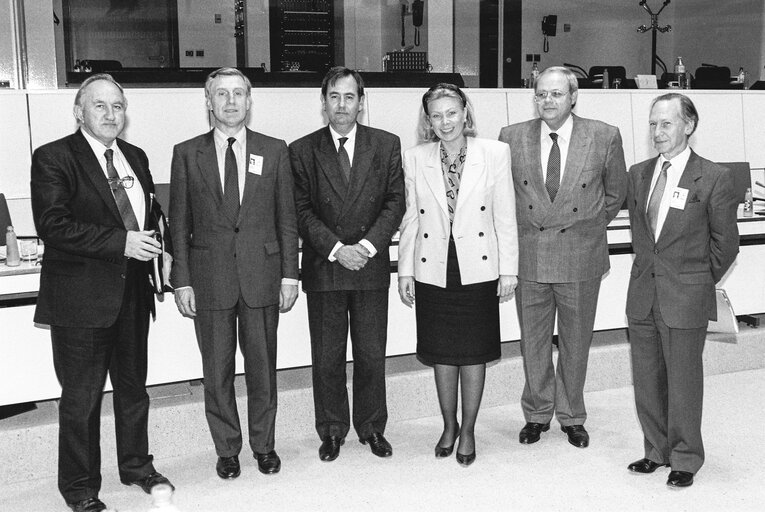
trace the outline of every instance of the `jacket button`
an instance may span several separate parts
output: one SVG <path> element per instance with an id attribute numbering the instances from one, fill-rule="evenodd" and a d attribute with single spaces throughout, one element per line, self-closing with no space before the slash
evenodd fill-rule
<path id="1" fill-rule="evenodd" d="M 525 185 L 529 184 L 528 183 L 527 180 L 524 180 L 523 183 Z"/>
<path id="2" fill-rule="evenodd" d="M 482 258 L 482 260 L 486 261 L 488 258 L 486 255 L 483 255 Z"/>
<path id="3" fill-rule="evenodd" d="M 126 275 L 124 274 L 120 274 L 120 276 L 122 279 L 126 279 Z"/>
<path id="4" fill-rule="evenodd" d="M 481 237 L 485 236 L 484 235 L 484 234 L 483 232 L 479 232 L 478 236 Z"/>
<path id="5" fill-rule="evenodd" d="M 659 254 L 659 250 L 658 249 L 654 249 L 654 254 Z"/>
<path id="6" fill-rule="evenodd" d="M 481 211 L 485 211 L 486 209 L 486 207 L 485 206 L 481 206 L 480 209 Z"/>
<path id="7" fill-rule="evenodd" d="M 423 236 L 424 238 L 428 238 L 428 234 L 426 232 Z"/>
<path id="8" fill-rule="evenodd" d="M 362 232 L 366 231 L 366 226 L 362 225 L 360 228 L 360 229 Z"/>
<path id="9" fill-rule="evenodd" d="M 583 183 L 582 186 L 582 188 L 586 188 L 586 183 Z"/>
<path id="10" fill-rule="evenodd" d="M 651 275 L 652 279 L 653 278 L 655 277 L 655 273 L 652 272 Z"/>
<path id="11" fill-rule="evenodd" d="M 564 228 L 560 230 L 560 233 L 565 233 L 566 229 Z"/>
<path id="12" fill-rule="evenodd" d="M 533 205 L 529 205 L 529 209 L 533 209 Z"/>
<path id="13" fill-rule="evenodd" d="M 420 214 L 424 214 L 425 213 L 424 209 L 420 209 Z"/>
<path id="14" fill-rule="evenodd" d="M 579 209 L 575 207 L 574 209 L 573 207 L 573 212 L 577 212 L 578 210 Z"/>
<path id="15" fill-rule="evenodd" d="M 421 260 L 423 263 L 426 262 L 426 258 L 424 257 L 422 258 L 421 259 Z"/>
<path id="16" fill-rule="evenodd" d="M 544 231 L 546 229 L 544 227 L 540 227 L 539 229 L 540 231 Z"/>
<path id="17" fill-rule="evenodd" d="M 238 232 L 240 231 L 238 227 L 236 227 L 235 229 L 234 227 L 234 232 L 236 233 L 240 233 Z"/>

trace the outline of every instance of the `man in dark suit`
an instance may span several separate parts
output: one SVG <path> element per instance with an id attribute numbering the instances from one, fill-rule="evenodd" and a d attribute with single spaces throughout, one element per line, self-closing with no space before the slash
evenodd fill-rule
<path id="1" fill-rule="evenodd" d="M 628 203 L 635 259 L 631 273 L 626 309 L 631 349 L 633 378 L 637 412 L 643 430 L 645 457 L 630 464 L 627 469 L 640 473 L 652 473 L 660 466 L 672 466 L 667 483 L 671 488 L 692 486 L 694 475 L 704 463 L 704 450 L 701 435 L 703 388 L 703 351 L 708 321 L 716 319 L 715 283 L 722 278 L 735 259 L 739 245 L 736 214 L 737 202 L 730 171 L 696 155 L 687 143 L 698 124 L 698 113 L 690 99 L 681 94 L 671 93 L 653 99 L 649 121 L 652 143 L 661 155 L 635 165 L 630 169 Z"/>
<path id="2" fill-rule="evenodd" d="M 274 448 L 277 401 L 276 374 L 277 331 L 279 312 L 288 312 L 294 304 L 298 293 L 298 240 L 293 191 L 293 183 L 286 142 L 246 129 L 246 120 L 251 104 L 251 85 L 246 76 L 234 68 L 222 68 L 210 73 L 205 86 L 206 104 L 212 115 L 214 130 L 179 144 L 175 147 L 171 167 L 170 228 L 174 244 L 174 262 L 171 279 L 179 312 L 193 318 L 203 363 L 206 415 L 218 458 L 215 469 L 222 479 L 236 478 L 240 473 L 239 454 L 243 445 L 234 387 L 235 359 L 238 332 L 239 344 L 244 360 L 248 400 L 249 443 L 261 472 L 269 475 L 280 471 L 281 461 Z"/>
<path id="3" fill-rule="evenodd" d="M 399 138 L 389 133 L 357 124 L 357 116 L 363 108 L 364 86 L 359 73 L 337 66 L 328 72 L 322 83 L 321 100 L 330 125 L 291 143 L 290 152 L 295 180 L 295 194 L 300 236 L 303 240 L 302 274 L 303 288 L 306 292 L 311 340 L 316 428 L 322 442 L 319 452 L 321 461 L 336 459 L 350 426 L 345 367 L 349 320 L 354 362 L 353 385 L 353 424 L 361 442 L 369 445 L 376 456 L 385 457 L 392 455 L 392 448 L 383 435 L 387 420 L 385 381 L 385 361 L 390 273 L 389 244 L 401 221 L 405 207 L 403 179 Z"/>
<path id="4" fill-rule="evenodd" d="M 75 98 L 74 114 L 81 128 L 76 133 L 38 148 L 33 155 L 31 174 L 32 209 L 38 235 L 46 244 L 46 254 L 42 266 L 35 321 L 50 325 L 55 370 L 62 387 L 59 409 L 59 488 L 69 507 L 76 512 L 100 511 L 106 508 L 97 496 L 101 486 L 100 463 L 100 417 L 102 394 L 107 372 L 112 381 L 119 476 L 124 485 L 140 485 L 147 494 L 156 485 L 170 482 L 155 470 L 148 449 L 148 421 L 149 399 L 146 388 L 149 316 L 154 307 L 150 277 L 153 261 L 161 252 L 153 231 L 148 229 L 154 186 L 144 151 L 118 138 L 124 127 L 127 102 L 122 89 L 109 75 L 101 74 L 85 79 Z"/>
<path id="5" fill-rule="evenodd" d="M 621 138 L 618 128 L 571 114 L 578 95 L 576 76 L 565 67 L 551 67 L 543 71 L 536 82 L 534 99 L 540 118 L 503 128 L 499 139 L 511 145 L 512 173 L 515 187 L 520 256 L 516 302 L 521 330 L 521 345 L 526 381 L 521 401 L 526 423 L 518 436 L 522 444 L 538 442 L 541 433 L 548 430 L 554 413 L 572 445 L 583 448 L 589 446 L 589 435 L 584 426 L 586 415 L 583 393 L 601 278 L 610 268 L 606 231 L 607 225 L 617 214 L 626 194 L 627 178 Z M 558 358 L 557 369 L 552 364 L 552 339 L 556 313 L 558 320 Z"/>

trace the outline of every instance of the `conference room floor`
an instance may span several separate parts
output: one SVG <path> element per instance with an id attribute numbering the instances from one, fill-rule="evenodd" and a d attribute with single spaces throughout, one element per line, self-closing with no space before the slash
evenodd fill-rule
<path id="1" fill-rule="evenodd" d="M 156 459 L 156 467 L 177 485 L 174 502 L 180 511 L 234 512 L 259 510 L 280 511 L 450 511 L 467 510 L 602 511 L 761 511 L 765 500 L 763 461 L 765 457 L 765 430 L 756 419 L 757 411 L 765 410 L 765 368 L 708 376 L 705 381 L 704 431 L 707 459 L 692 487 L 676 491 L 665 486 L 668 468 L 661 468 L 651 475 L 633 475 L 626 470 L 627 463 L 642 457 L 642 439 L 634 408 L 632 386 L 586 393 L 591 443 L 588 449 L 573 448 L 555 423 L 536 445 L 520 445 L 516 439 L 523 422 L 518 403 L 487 408 L 481 410 L 476 431 L 477 460 L 471 467 L 460 467 L 453 457 L 435 460 L 432 449 L 440 434 L 441 422 L 438 416 L 389 423 L 386 434 L 395 452 L 389 460 L 375 457 L 350 434 L 336 462 L 324 463 L 316 456 L 319 443 L 314 435 L 276 439 L 283 464 L 279 475 L 260 475 L 254 460 L 243 450 L 241 477 L 227 482 L 215 476 L 215 451 Z M 0 511 L 13 512 L 68 510 L 56 490 L 56 478 L 48 476 L 14 483 L 0 482 Z M 119 483 L 113 455 L 105 449 L 101 497 L 111 508 L 124 512 L 150 511 L 153 501 L 136 487 L 128 488 Z M 188 428 L 206 428 L 203 421 Z"/>

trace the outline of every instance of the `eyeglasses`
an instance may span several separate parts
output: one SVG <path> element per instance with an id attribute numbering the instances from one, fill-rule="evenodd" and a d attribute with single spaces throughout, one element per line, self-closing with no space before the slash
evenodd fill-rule
<path id="1" fill-rule="evenodd" d="M 564 97 L 568 94 L 568 91 L 552 90 L 554 91 L 542 91 L 534 94 L 534 102 L 540 103 L 544 101 L 549 97 L 556 101 Z"/>
<path id="2" fill-rule="evenodd" d="M 130 189 L 134 184 L 135 178 L 131 176 L 127 176 L 122 178 L 108 178 L 107 180 L 112 191 L 116 191 L 120 188 L 126 189 Z"/>

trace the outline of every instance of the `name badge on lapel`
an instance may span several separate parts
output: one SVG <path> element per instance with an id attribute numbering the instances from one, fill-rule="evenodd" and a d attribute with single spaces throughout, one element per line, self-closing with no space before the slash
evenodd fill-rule
<path id="1" fill-rule="evenodd" d="M 684 210 L 688 194 L 688 189 L 677 187 L 672 191 L 672 195 L 670 201 L 670 208 Z"/>
<path id="2" fill-rule="evenodd" d="M 249 158 L 248 167 L 247 171 L 256 175 L 261 175 L 263 166 L 263 157 L 259 155 L 250 154 Z"/>

